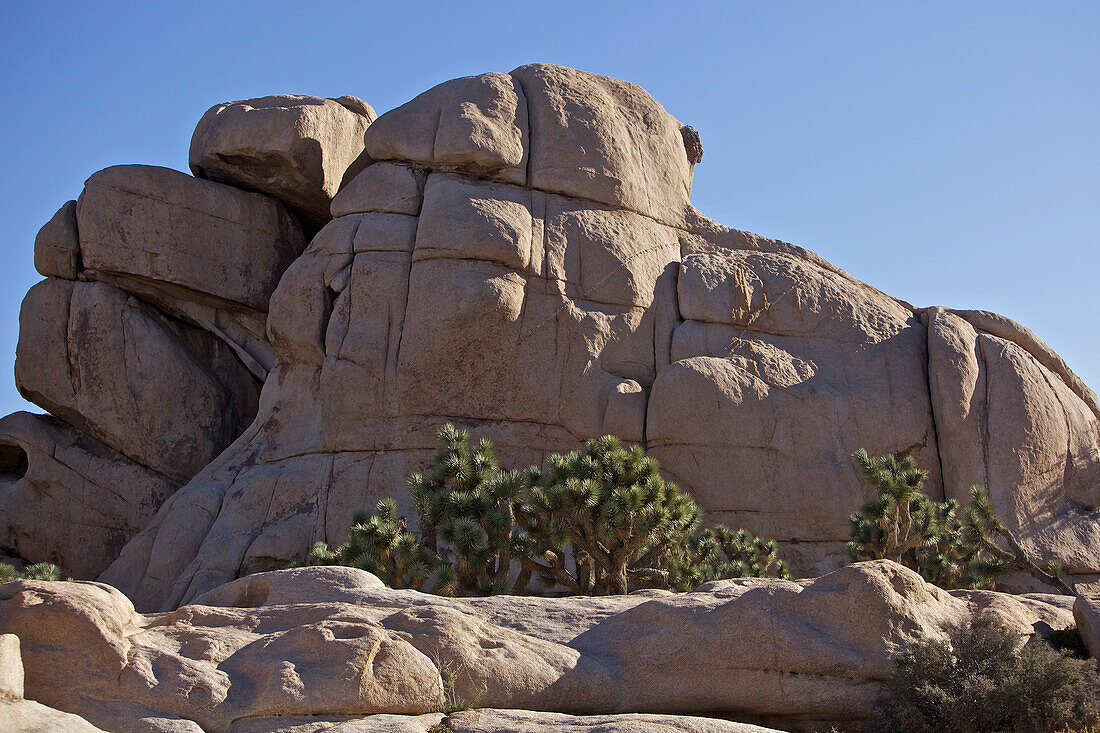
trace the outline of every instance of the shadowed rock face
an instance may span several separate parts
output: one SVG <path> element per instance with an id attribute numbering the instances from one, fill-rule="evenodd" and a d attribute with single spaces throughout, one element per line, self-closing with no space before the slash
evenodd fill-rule
<path id="1" fill-rule="evenodd" d="M 848 457 L 856 448 L 913 454 L 931 474 L 927 489 L 936 498 L 965 497 L 970 484 L 984 483 L 1025 546 L 1040 557 L 1059 556 L 1079 575 L 1100 574 L 1100 449 L 1096 398 L 1049 348 L 1027 329 L 992 313 L 914 308 L 874 289 L 803 249 L 722 226 L 703 217 L 688 201 L 700 141 L 637 85 L 547 64 L 443 83 L 369 124 L 365 103 L 284 97 L 218 106 L 201 123 L 191 152 L 225 167 L 218 179 L 269 193 L 295 208 L 307 189 L 314 202 L 331 195 L 337 173 L 289 151 L 331 145 L 348 162 L 327 223 L 288 268 L 286 211 L 271 198 L 202 180 L 193 197 L 229 221 L 182 217 L 180 227 L 248 225 L 248 247 L 198 253 L 227 268 L 226 284 L 208 280 L 209 271 L 145 246 L 125 257 L 142 222 L 111 214 L 93 251 L 92 277 L 216 337 L 263 386 L 255 419 L 233 444 L 174 495 L 101 577 L 130 594 L 140 609 L 171 608 L 238 576 L 300 559 L 314 541 L 341 542 L 353 511 L 394 495 L 407 508 L 404 478 L 427 463 L 439 424 L 453 422 L 493 441 L 504 464 L 527 465 L 608 432 L 645 445 L 667 474 L 695 496 L 710 519 L 776 538 L 797 572 L 816 575 L 842 563 L 849 515 L 866 497 Z M 91 198 L 87 192 L 75 214 L 65 206 L 39 237 L 43 272 L 63 279 L 89 264 L 83 243 Z M 120 442 L 106 398 L 70 399 L 65 373 L 45 378 L 50 410 L 138 461 L 137 442 Z M 195 425 L 205 427 L 221 376 L 196 394 Z M 176 435 L 143 434 L 144 447 L 170 444 Z M 241 276 L 253 250 L 262 283 Z M 120 384 L 145 380 L 129 367 L 112 376 Z M 269 179 L 255 172 L 269 158 L 275 169 Z M 185 190 L 182 180 L 159 183 L 172 191 Z M 266 310 L 266 338 L 254 325 Z M 179 428 L 192 437 L 207 428 Z"/>

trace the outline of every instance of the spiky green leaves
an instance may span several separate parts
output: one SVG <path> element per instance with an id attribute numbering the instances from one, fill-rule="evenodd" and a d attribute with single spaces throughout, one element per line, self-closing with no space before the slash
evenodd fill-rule
<path id="1" fill-rule="evenodd" d="M 1060 577 L 1061 567 L 1058 563 L 1041 568 L 1030 559 L 1000 519 L 985 489 L 977 486 L 970 489 L 971 502 L 959 519 L 957 501 L 934 502 L 922 492 L 927 475 L 911 456 L 900 458 L 891 454 L 872 459 L 862 447 L 851 458 L 860 470 L 863 483 L 876 494 L 850 517 L 849 554 L 852 560 L 887 558 L 914 569 L 930 582 L 945 588 L 990 588 L 1008 569 L 1022 570 L 1066 593 L 1073 593 Z"/>
<path id="2" fill-rule="evenodd" d="M 18 580 L 36 580 L 59 581 L 63 579 L 61 570 L 57 565 L 50 563 L 38 563 L 27 566 L 21 570 L 17 570 L 13 565 L 6 563 L 0 563 L 0 584 Z"/>
<path id="3" fill-rule="evenodd" d="M 321 542 L 311 550 L 309 564 L 347 564 L 373 572 L 393 587 L 419 588 L 432 578 L 432 592 L 447 595 L 484 595 L 525 591 L 534 577 L 549 588 L 560 586 L 579 594 L 625 593 L 640 587 L 688 589 L 706 580 L 744 575 L 787 575 L 786 565 L 777 559 L 777 543 L 720 527 L 706 532 L 707 560 L 700 560 L 695 551 L 702 512 L 689 497 L 661 477 L 657 463 L 638 446 L 626 447 L 612 435 L 589 441 L 584 450 L 548 457 L 543 470 L 532 466 L 523 471 L 501 470 L 490 441 L 481 440 L 473 447 L 467 432 L 446 424 L 438 433 L 439 445 L 427 470 L 409 477 L 408 484 L 419 523 L 419 537 L 409 532 L 392 499 L 380 502 L 373 514 L 356 514 L 349 532 L 349 541 L 334 550 Z"/>
<path id="4" fill-rule="evenodd" d="M 635 584 L 652 585 L 657 577 L 667 583 L 667 568 L 674 548 L 687 542 L 701 520 L 701 510 L 673 484 L 663 481 L 656 462 L 637 446 L 625 448 L 615 436 L 588 441 L 584 450 L 548 457 L 545 470 L 527 472 L 532 485 L 526 502 L 519 513 L 519 520 L 530 542 L 524 556 L 529 570 L 545 582 L 551 580 L 579 593 L 609 594 L 626 593 Z"/>

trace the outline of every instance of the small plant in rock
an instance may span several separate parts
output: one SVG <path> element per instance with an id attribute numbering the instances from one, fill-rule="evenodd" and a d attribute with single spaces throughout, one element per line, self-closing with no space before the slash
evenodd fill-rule
<path id="1" fill-rule="evenodd" d="M 36 580 L 59 581 L 64 579 L 61 569 L 57 565 L 50 563 L 39 563 L 27 566 L 21 570 L 8 563 L 0 563 L 0 584 L 18 580 Z"/>
<path id="2" fill-rule="evenodd" d="M 1063 731 L 1094 731 L 1100 723 L 1100 678 L 1094 660 L 1081 660 L 1059 653 L 1036 638 L 1021 647 L 1020 640 L 993 615 L 979 615 L 968 624 L 949 628 L 946 641 L 932 641 L 913 645 L 897 657 L 895 670 L 888 683 L 879 728 L 887 733 L 939 733 L 944 730 L 965 733 L 1053 733 Z"/>
<path id="3" fill-rule="evenodd" d="M 690 541 L 701 520 L 702 511 L 674 484 L 663 481 L 656 462 L 637 445 L 626 449 L 615 436 L 606 436 L 588 441 L 584 450 L 548 457 L 545 469 L 531 468 L 527 473 L 530 489 L 526 502 L 520 507 L 519 520 L 525 535 L 520 538 L 523 581 L 533 573 L 549 586 L 561 585 L 578 594 L 624 594 L 637 587 L 668 587 L 670 579 L 669 568 L 674 562 L 675 554 Z"/>
<path id="4" fill-rule="evenodd" d="M 391 498 L 378 502 L 374 515 L 356 511 L 349 532 L 349 541 L 332 550 L 326 543 L 315 543 L 306 562 L 311 565 L 342 565 L 360 568 L 376 575 L 391 587 L 420 590 L 425 582 L 436 570 L 439 564 L 436 554 L 423 545 L 413 533 L 408 531 L 406 519 L 398 516 L 396 503 Z"/>

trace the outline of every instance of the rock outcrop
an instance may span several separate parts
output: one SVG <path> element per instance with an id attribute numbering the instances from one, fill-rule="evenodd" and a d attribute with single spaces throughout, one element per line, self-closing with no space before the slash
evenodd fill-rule
<path id="1" fill-rule="evenodd" d="M 171 613 L 141 615 L 124 595 L 104 584 L 19 581 L 0 587 L 0 634 L 18 634 L 23 647 L 26 695 L 46 705 L 79 715 L 101 728 L 118 731 L 138 718 L 150 722 L 146 729 L 223 731 L 316 730 L 288 727 L 294 718 L 266 721 L 273 716 L 311 716 L 316 720 L 349 719 L 372 715 L 426 716 L 442 704 L 442 670 L 453 672 L 457 683 L 449 693 L 479 706 L 609 718 L 579 718 L 519 712 L 473 711 L 457 716 L 455 731 L 544 730 L 558 723 L 571 730 L 633 730 L 648 722 L 679 731 L 759 731 L 730 723 L 639 718 L 617 714 L 709 715 L 803 731 L 869 720 L 901 646 L 942 637 L 947 625 L 965 622 L 975 613 L 995 613 L 1024 638 L 1040 628 L 1068 628 L 1074 623 L 1067 605 L 994 593 L 948 593 L 925 583 L 918 575 L 887 560 L 856 564 L 809 582 L 751 579 L 713 582 L 687 595 L 653 591 L 618 597 L 535 598 L 506 596 L 460 600 L 384 588 L 375 576 L 351 568 L 305 568 L 249 576 L 219 587 Z"/>
<path id="2" fill-rule="evenodd" d="M 690 205 L 693 166 L 703 158 L 699 137 L 633 83 L 540 64 L 446 82 L 374 120 L 369 106 L 353 98 L 274 97 L 216 106 L 200 122 L 191 147 L 192 169 L 207 181 L 141 165 L 112 168 L 93 176 L 77 204 L 65 204 L 36 241 L 36 263 L 48 278 L 25 303 L 17 378 L 23 393 L 121 458 L 184 485 L 99 577 L 125 591 L 141 610 L 170 610 L 238 576 L 299 561 L 314 541 L 341 542 L 353 511 L 392 494 L 407 511 L 404 479 L 428 461 L 438 426 L 450 421 L 492 440 L 504 464 L 524 466 L 608 432 L 645 445 L 667 474 L 695 496 L 711 520 L 776 538 L 798 574 L 817 575 L 843 564 L 848 514 L 867 498 L 848 457 L 856 448 L 913 455 L 931 474 L 926 488 L 935 499 L 965 498 L 971 484 L 985 484 L 1007 523 L 1037 560 L 1059 557 L 1083 581 L 1100 577 L 1100 407 L 1091 391 L 1029 330 L 993 313 L 914 307 L 881 293 L 799 247 L 723 227 Z M 306 247 L 295 217 L 317 231 Z"/>

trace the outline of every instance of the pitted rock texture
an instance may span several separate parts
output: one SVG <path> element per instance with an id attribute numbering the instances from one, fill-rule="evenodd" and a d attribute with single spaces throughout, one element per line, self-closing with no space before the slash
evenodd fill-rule
<path id="1" fill-rule="evenodd" d="M 283 96 L 215 106 L 199 124 L 191 150 L 196 172 L 225 184 L 146 166 L 113 167 L 92 177 L 76 206 L 64 205 L 36 240 L 36 262 L 49 278 L 28 295 L 16 378 L 25 395 L 130 460 L 186 483 L 100 577 L 129 593 L 141 610 L 169 610 L 245 573 L 274 569 L 303 558 L 312 542 L 342 542 L 352 513 L 393 495 L 408 512 L 405 477 L 426 465 L 440 424 L 452 422 L 494 442 L 503 464 L 521 468 L 607 432 L 644 445 L 716 521 L 775 538 L 798 574 L 817 575 L 844 563 L 849 514 L 868 497 L 848 456 L 857 449 L 911 454 L 931 473 L 926 489 L 934 499 L 965 498 L 971 484 L 985 483 L 1010 527 L 1037 560 L 1061 557 L 1068 571 L 1088 580 L 1100 576 L 1100 408 L 1093 393 L 1029 330 L 996 314 L 910 306 L 861 283 L 813 253 L 709 221 L 689 203 L 694 164 L 703 159 L 700 138 L 634 84 L 560 67 L 541 64 L 445 82 L 378 118 L 359 100 Z M 334 216 L 307 244 L 283 201 L 311 228 Z M 94 340 L 80 325 L 98 323 Z"/>
<path id="2" fill-rule="evenodd" d="M 857 724 L 871 717 L 897 651 L 909 643 L 943 638 L 944 629 L 980 613 L 995 613 L 1024 638 L 1040 628 L 1068 628 L 1074 623 L 1066 605 L 994 593 L 948 593 L 925 583 L 916 573 L 887 561 L 856 564 L 811 581 L 752 579 L 714 582 L 686 595 L 655 591 L 615 597 L 453 599 L 385 588 L 373 575 L 350 568 L 304 568 L 248 576 L 216 589 L 171 613 L 141 615 L 122 594 L 105 584 L 19 581 L 0 587 L 0 634 L 17 634 L 23 648 L 26 696 L 114 731 L 133 718 L 196 723 L 204 731 L 288 730 L 292 720 L 262 722 L 270 716 L 428 715 L 441 704 L 441 668 L 457 671 L 456 696 L 485 708 L 509 708 L 584 716 L 635 713 L 715 716 L 797 730 L 827 729 L 833 723 Z M 461 731 L 546 730 L 556 721 L 569 730 L 588 730 L 594 721 L 516 712 L 460 713 Z M 688 720 L 660 722 L 671 730 L 754 730 Z M 642 720 L 604 718 L 601 730 L 641 730 Z"/>

